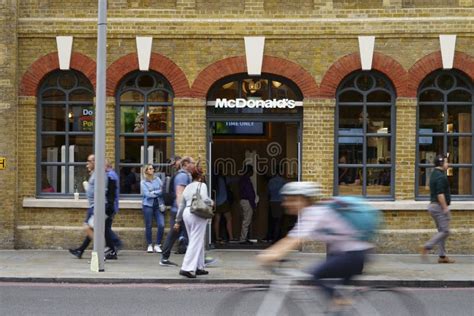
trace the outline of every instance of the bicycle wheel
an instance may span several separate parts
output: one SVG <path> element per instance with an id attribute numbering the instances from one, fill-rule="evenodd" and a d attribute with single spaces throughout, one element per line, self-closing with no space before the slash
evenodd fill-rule
<path id="1" fill-rule="evenodd" d="M 426 315 L 424 305 L 412 294 L 403 290 L 394 288 L 379 287 L 355 290 L 353 308 L 361 315 L 380 315 L 403 316 L 421 316 Z"/>
<path id="2" fill-rule="evenodd" d="M 275 291 L 269 291 L 269 286 L 262 286 L 260 287 L 255 287 L 242 289 L 231 293 L 224 298 L 218 305 L 215 311 L 215 316 L 247 315 L 251 316 L 260 315 L 297 316 L 304 315 L 303 311 L 299 308 L 297 304 L 291 297 L 287 295 L 289 292 L 284 293 Z"/>

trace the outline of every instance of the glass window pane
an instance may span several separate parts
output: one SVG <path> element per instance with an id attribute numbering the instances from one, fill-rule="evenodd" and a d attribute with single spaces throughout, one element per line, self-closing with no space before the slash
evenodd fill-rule
<path id="1" fill-rule="evenodd" d="M 137 86 L 142 89 L 144 90 L 148 90 L 153 88 L 155 85 L 155 81 L 153 77 L 147 74 L 146 74 L 139 76 L 137 80 Z"/>
<path id="2" fill-rule="evenodd" d="M 243 98 L 252 99 L 265 100 L 269 99 L 269 91 L 268 80 L 262 79 L 257 80 L 251 79 L 244 79 L 242 82 L 242 96 Z"/>
<path id="3" fill-rule="evenodd" d="M 41 151 L 41 161 L 48 162 L 60 162 L 61 160 L 65 161 L 65 135 L 43 135 L 41 139 L 42 146 Z"/>
<path id="4" fill-rule="evenodd" d="M 388 84 L 386 80 L 384 78 L 380 77 L 375 77 L 376 83 L 375 87 L 380 88 L 386 88 L 384 89 L 389 90 L 391 89 Z"/>
<path id="5" fill-rule="evenodd" d="M 362 94 L 358 92 L 353 90 L 348 90 L 350 91 L 346 91 L 338 95 L 339 102 L 363 102 L 363 96 Z"/>
<path id="6" fill-rule="evenodd" d="M 430 106 L 424 105 L 419 107 L 419 123 L 420 133 L 445 132 L 443 127 L 444 123 L 444 117 L 443 119 L 444 113 L 443 106 L 439 105 L 435 106 Z"/>
<path id="7" fill-rule="evenodd" d="M 451 133 L 467 133 L 471 132 L 472 106 L 448 106 L 448 119 L 447 123 L 446 132 Z"/>
<path id="8" fill-rule="evenodd" d="M 367 137 L 367 164 L 391 164 L 391 137 Z"/>
<path id="9" fill-rule="evenodd" d="M 341 180 L 338 186 L 339 195 L 362 195 L 362 168 L 345 168 L 348 170 L 344 173 L 344 168 L 340 168 L 339 169 L 339 175 L 343 174 L 346 175 L 338 178 Z M 342 173 L 341 170 L 342 169 Z"/>
<path id="10" fill-rule="evenodd" d="M 148 161 L 154 164 L 160 163 L 164 163 L 171 158 L 172 154 L 172 138 L 170 137 L 153 138 L 149 137 L 148 140 Z"/>
<path id="11" fill-rule="evenodd" d="M 433 163 L 434 159 L 435 159 L 436 155 L 444 152 L 443 143 L 443 136 L 420 136 L 419 139 L 419 162 L 423 164 L 424 163 L 429 163 L 427 164 Z"/>
<path id="12" fill-rule="evenodd" d="M 385 134 L 387 133 L 391 133 L 391 106 L 371 106 L 367 108 L 368 117 L 367 124 L 367 133 L 381 133 Z"/>
<path id="13" fill-rule="evenodd" d="M 363 152 L 363 143 L 362 145 L 363 137 L 339 137 L 339 151 L 340 163 L 355 164 L 362 164 Z M 346 162 L 341 162 L 342 157 L 345 157 Z"/>
<path id="14" fill-rule="evenodd" d="M 140 166 L 133 167 L 125 166 L 120 166 L 120 194 L 140 194 Z"/>
<path id="15" fill-rule="evenodd" d="M 120 162 L 131 163 L 137 163 L 141 164 L 142 162 L 141 156 L 144 157 L 144 138 L 139 136 L 137 138 L 136 136 L 130 137 L 120 136 Z"/>
<path id="16" fill-rule="evenodd" d="M 418 180 L 418 194 L 421 196 L 428 196 L 430 195 L 429 182 L 430 177 L 432 172 L 434 168 L 432 167 L 419 167 Z"/>
<path id="17" fill-rule="evenodd" d="M 454 85 L 456 80 L 455 79 L 451 74 L 443 74 L 439 76 L 438 76 L 436 80 L 436 83 L 439 88 L 443 90 L 448 90 L 452 88 L 453 88 Z"/>
<path id="18" fill-rule="evenodd" d="M 143 115 L 144 107 L 142 106 L 120 106 L 120 133 L 144 133 L 144 119 Z"/>
<path id="19" fill-rule="evenodd" d="M 69 162 L 87 162 L 87 157 L 93 153 L 93 135 L 88 136 L 84 136 L 70 135 L 69 138 L 70 153 Z M 71 155 L 73 150 L 73 157 Z"/>
<path id="20" fill-rule="evenodd" d="M 448 102 L 470 102 L 472 99 L 472 93 L 469 92 L 465 90 L 455 90 L 448 95 Z"/>
<path id="21" fill-rule="evenodd" d="M 388 92 L 379 90 L 377 91 L 371 92 L 367 97 L 367 102 L 391 102 L 391 96 Z"/>
<path id="22" fill-rule="evenodd" d="M 297 100 L 298 98 L 293 90 L 285 84 L 282 83 L 278 81 L 273 80 L 271 84 L 271 88 L 272 98 L 278 99 L 282 99 Z"/>
<path id="23" fill-rule="evenodd" d="M 355 181 L 356 176 L 357 172 L 357 168 L 353 168 L 340 166 L 338 168 L 338 184 L 353 184 Z M 347 158 L 345 154 L 339 157 L 339 165 L 342 164 L 346 164 L 347 162 Z"/>
<path id="24" fill-rule="evenodd" d="M 377 187 L 377 186 L 381 186 L 390 187 L 390 171 L 392 169 L 388 167 L 384 168 L 367 168 L 367 185 L 369 186 L 373 186 L 372 189 L 375 192 L 371 194 L 371 193 L 367 192 L 368 195 L 381 195 Z M 390 188 L 389 189 L 388 191 L 382 190 L 384 192 L 382 195 L 387 194 L 389 194 L 390 190 Z M 368 186 L 366 190 L 369 190 Z"/>
<path id="25" fill-rule="evenodd" d="M 233 81 L 224 84 L 218 89 L 215 92 L 213 96 L 211 96 L 211 99 L 215 99 L 219 98 L 224 99 L 222 98 L 231 99 L 235 99 L 239 97 L 238 92 L 238 81 Z"/>
<path id="26" fill-rule="evenodd" d="M 428 102 L 443 102 L 444 100 L 444 95 L 440 92 L 438 90 L 434 90 L 430 89 L 428 90 L 426 90 L 419 95 L 419 101 Z"/>
<path id="27" fill-rule="evenodd" d="M 94 119 L 95 119 L 93 106 L 71 106 L 70 111 L 68 115 L 69 131 L 78 132 L 94 132 Z"/>
<path id="28" fill-rule="evenodd" d="M 84 181 L 88 181 L 89 177 L 89 173 L 85 165 L 82 166 L 70 166 L 69 169 L 70 178 L 73 174 L 73 178 L 69 181 L 74 184 L 69 188 L 70 192 L 70 193 L 74 193 L 76 188 L 79 193 L 85 193 L 84 186 L 83 188 L 83 183 Z"/>
<path id="29" fill-rule="evenodd" d="M 148 127 L 148 132 L 150 133 L 154 132 L 161 133 L 172 133 L 172 111 L 171 107 L 167 106 L 150 106 L 148 109 L 147 121 Z"/>
<path id="30" fill-rule="evenodd" d="M 40 190 L 41 194 L 54 193 L 61 192 L 61 184 L 62 186 L 61 177 L 61 172 L 65 169 L 60 166 L 41 166 L 41 180 Z"/>
<path id="31" fill-rule="evenodd" d="M 42 95 L 41 94 L 42 100 L 42 101 L 46 102 L 51 101 L 66 101 L 66 96 L 64 92 L 60 90 L 54 89 L 49 89 L 45 91 L 44 91 Z"/>
<path id="32" fill-rule="evenodd" d="M 65 106 L 61 105 L 57 105 L 53 106 L 42 106 L 42 119 L 41 123 L 43 131 L 65 131 Z"/>
<path id="33" fill-rule="evenodd" d="M 472 168 L 462 168 L 450 167 L 447 172 L 449 184 L 450 184 L 450 190 L 452 195 L 472 195 L 472 184 L 471 180 Z"/>
<path id="34" fill-rule="evenodd" d="M 69 95 L 69 100 L 72 101 L 88 101 L 92 102 L 94 96 L 92 92 L 84 89 L 79 89 L 72 91 Z"/>
<path id="35" fill-rule="evenodd" d="M 350 134 L 363 134 L 363 124 L 362 126 L 363 120 L 361 115 L 363 112 L 363 106 L 339 106 L 339 134 L 345 133 L 345 135 Z"/>
<path id="36" fill-rule="evenodd" d="M 361 90 L 363 91 L 367 91 L 375 87 L 375 81 L 371 75 L 367 74 L 362 74 L 358 76 L 356 80 L 356 87 Z"/>
<path id="37" fill-rule="evenodd" d="M 160 90 L 152 92 L 151 93 L 147 95 L 147 101 L 150 102 L 171 102 L 170 96 L 168 92 L 164 90 Z"/>
<path id="38" fill-rule="evenodd" d="M 73 71 L 62 71 L 59 73 L 59 77 L 58 84 L 64 89 L 69 90 L 73 88 L 73 87 L 77 85 L 77 78 Z"/>
<path id="39" fill-rule="evenodd" d="M 472 137 L 463 137 L 449 136 L 448 139 L 448 149 L 449 157 L 448 162 L 456 164 L 459 163 L 471 163 L 472 161 L 471 153 L 472 153 Z"/>
<path id="40" fill-rule="evenodd" d="M 131 90 L 133 91 L 128 91 L 121 94 L 120 101 L 123 102 L 144 102 L 144 96 L 141 92 Z"/>

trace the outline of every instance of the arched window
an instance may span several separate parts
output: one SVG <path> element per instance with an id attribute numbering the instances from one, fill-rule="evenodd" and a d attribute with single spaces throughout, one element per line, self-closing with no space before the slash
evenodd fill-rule
<path id="1" fill-rule="evenodd" d="M 122 80 L 117 93 L 116 130 L 116 160 L 119 171 L 120 169 L 121 194 L 140 194 L 141 167 L 146 163 L 152 164 L 163 172 L 167 165 L 167 161 L 172 157 L 174 148 L 173 143 L 174 126 L 173 121 L 173 100 L 174 96 L 170 83 L 161 75 L 152 71 L 146 72 L 137 71 L 130 74 Z"/>
<path id="2" fill-rule="evenodd" d="M 462 73 L 455 70 L 441 70 L 432 73 L 423 80 L 418 91 L 417 142 L 416 195 L 420 197 L 429 196 L 429 179 L 434 166 L 433 161 L 437 154 L 448 154 L 449 168 L 447 173 L 450 184 L 451 194 L 460 197 L 472 197 L 474 193 L 473 185 L 474 181 L 473 167 L 474 145 L 473 123 L 474 119 L 474 86 L 472 80 Z"/>
<path id="3" fill-rule="evenodd" d="M 288 79 L 274 74 L 262 73 L 262 75 L 257 77 L 249 77 L 248 74 L 238 74 L 226 77 L 213 84 L 209 91 L 207 98 L 208 102 L 213 102 L 218 99 L 222 99 L 233 100 L 237 99 L 256 100 L 283 100 L 285 99 L 297 101 L 303 101 L 302 93 L 295 83 Z M 301 112 L 302 106 L 297 106 L 293 108 L 219 108 L 211 107 L 214 114 L 237 113 L 296 113 Z"/>
<path id="4" fill-rule="evenodd" d="M 46 76 L 39 89 L 38 102 L 38 115 L 37 142 L 38 146 L 37 159 L 38 166 L 37 171 L 37 191 L 39 195 L 71 194 L 75 191 L 84 192 L 82 182 L 88 178 L 86 167 L 87 156 L 93 152 L 94 116 L 93 100 L 94 90 L 88 79 L 82 73 L 72 70 L 66 71 L 58 70 Z"/>
<path id="5" fill-rule="evenodd" d="M 344 79 L 338 88 L 336 98 L 335 151 L 335 186 L 334 194 L 339 195 L 357 195 L 374 198 L 389 198 L 394 196 L 394 152 L 395 110 L 394 103 L 396 98 L 394 89 L 390 81 L 380 73 L 373 71 L 369 72 L 355 72 Z"/>

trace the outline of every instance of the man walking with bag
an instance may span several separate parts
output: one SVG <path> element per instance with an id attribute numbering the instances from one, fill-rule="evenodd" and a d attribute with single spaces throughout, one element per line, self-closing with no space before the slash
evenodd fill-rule
<path id="1" fill-rule="evenodd" d="M 436 225 L 438 232 L 422 247 L 421 254 L 423 259 L 426 259 L 426 256 L 431 249 L 437 244 L 439 245 L 439 254 L 438 263 L 454 263 L 454 260 L 446 256 L 445 245 L 446 240 L 449 235 L 449 225 L 451 217 L 449 206 L 451 201 L 449 184 L 446 172 L 448 165 L 447 157 L 443 155 L 437 155 L 434 162 L 435 168 L 430 177 L 430 202 L 428 209 Z"/>

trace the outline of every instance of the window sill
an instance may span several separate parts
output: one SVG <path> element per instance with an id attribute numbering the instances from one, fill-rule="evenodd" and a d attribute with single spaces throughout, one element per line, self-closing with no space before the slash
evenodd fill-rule
<path id="1" fill-rule="evenodd" d="M 73 200 L 75 199 L 48 199 L 28 198 L 24 198 L 22 206 L 26 208 L 61 208 L 88 209 L 88 201 L 85 199 Z M 119 202 L 120 208 L 125 209 L 142 209 L 142 200 L 120 200 Z"/>
<path id="2" fill-rule="evenodd" d="M 70 199 L 49 199 L 23 198 L 23 207 L 28 208 L 73 208 L 86 209 L 88 206 L 87 200 L 83 199 L 78 200 Z M 390 210 L 411 211 L 426 210 L 429 203 L 428 201 L 401 200 L 399 201 L 372 201 L 371 204 L 376 207 L 382 210 Z M 474 210 L 474 201 L 453 201 L 450 207 L 451 210 Z M 142 200 L 120 200 L 119 203 L 121 209 L 142 209 Z"/>
<path id="3" fill-rule="evenodd" d="M 391 210 L 410 211 L 427 210 L 427 207 L 430 202 L 428 201 L 401 200 L 397 201 L 371 201 L 372 205 L 382 210 Z M 452 201 L 450 208 L 452 210 L 474 210 L 474 201 Z"/>

